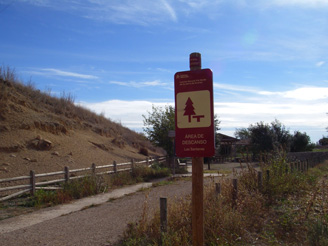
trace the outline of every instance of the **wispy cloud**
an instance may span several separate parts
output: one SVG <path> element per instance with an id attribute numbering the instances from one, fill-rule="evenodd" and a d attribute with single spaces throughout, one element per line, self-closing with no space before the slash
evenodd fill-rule
<path id="1" fill-rule="evenodd" d="M 233 1 L 233 3 L 238 5 L 241 7 L 258 7 L 262 8 L 275 7 L 292 7 L 311 8 L 316 8 L 327 7 L 328 5 L 328 1 L 326 0 L 269 0 L 271 1 L 265 0 L 235 0 L 237 1 Z M 225 0 L 222 2 L 230 2 L 229 0 Z"/>
<path id="2" fill-rule="evenodd" d="M 92 79 L 98 79 L 98 77 L 97 76 L 84 74 L 72 72 L 66 71 L 61 70 L 52 68 L 42 68 L 40 69 L 29 71 L 30 74 L 34 74 L 44 76 L 54 76 L 67 77 L 83 79 L 91 80 Z"/>
<path id="3" fill-rule="evenodd" d="M 214 88 L 219 89 L 230 91 L 247 92 L 254 93 L 258 93 L 258 89 L 253 87 L 244 86 L 234 85 L 219 83 L 214 83 L 213 86 Z"/>
<path id="4" fill-rule="evenodd" d="M 286 98 L 290 98 L 299 100 L 310 101 L 325 99 L 327 99 L 328 97 L 328 87 L 304 87 L 302 88 L 298 88 L 294 90 L 284 92 L 280 93 Z"/>
<path id="5" fill-rule="evenodd" d="M 108 83 L 113 84 L 129 87 L 133 87 L 138 88 L 145 87 L 162 86 L 160 87 L 167 86 L 167 83 L 160 82 L 159 80 L 155 80 L 153 81 L 135 82 L 136 81 L 125 82 L 115 81 L 111 81 Z"/>
<path id="6" fill-rule="evenodd" d="M 319 67 L 323 66 L 325 63 L 325 61 L 320 61 L 316 63 L 316 66 Z"/>
<path id="7" fill-rule="evenodd" d="M 271 2 L 272 5 L 285 6 L 293 6 L 310 7 L 317 7 L 328 6 L 328 1 L 326 0 L 274 0 L 270 1 L 264 1 L 267 2 Z"/>
<path id="8" fill-rule="evenodd" d="M 323 87 L 305 86 L 297 88 L 292 90 L 282 91 L 266 91 L 259 88 L 243 86 L 224 84 L 218 83 L 214 83 L 214 88 L 217 89 L 229 92 L 235 92 L 245 93 L 255 94 L 261 96 L 267 97 L 272 96 L 280 97 L 282 99 L 291 99 L 301 101 L 315 101 L 317 100 L 328 99 L 328 87 Z"/>
<path id="9" fill-rule="evenodd" d="M 170 15 L 172 20 L 176 21 L 177 20 L 177 16 L 175 11 L 171 5 L 165 0 L 161 0 L 162 4 L 163 4 L 164 10 L 166 10 L 169 15 Z"/>
<path id="10" fill-rule="evenodd" d="M 266 96 L 280 96 L 281 98 L 292 99 L 300 101 L 316 101 L 328 98 L 328 87 L 315 87 L 305 86 L 307 87 L 303 87 L 292 90 L 290 90 L 282 92 L 259 91 L 258 94 Z"/>
<path id="11" fill-rule="evenodd" d="M 177 21 L 178 17 L 176 12 L 170 1 L 166 0 L 153 1 L 151 0 L 137 0 L 139 1 L 131 0 L 114 1 L 102 0 L 90 0 L 86 1 L 80 0 L 70 1 L 58 0 L 60 1 L 40 0 L 20 0 L 24 2 L 42 7 L 51 8 L 60 11 L 69 11 L 87 18 L 96 20 L 114 22 L 120 24 L 131 24 L 148 25 L 168 21 Z"/>
<path id="12" fill-rule="evenodd" d="M 148 25 L 162 22 L 171 21 L 177 21 L 177 15 L 175 11 L 171 5 L 165 0 L 157 1 L 147 1 L 149 0 L 136 1 L 128 0 L 111 2 L 103 0 L 90 0 L 91 4 L 85 17 L 106 21 L 109 21 L 121 24 L 135 24 Z"/>

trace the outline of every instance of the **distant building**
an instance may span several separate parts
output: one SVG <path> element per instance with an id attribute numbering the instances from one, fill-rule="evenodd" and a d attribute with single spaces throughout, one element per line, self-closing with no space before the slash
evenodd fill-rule
<path id="1" fill-rule="evenodd" d="M 245 146 L 249 146 L 250 144 L 250 139 L 242 139 L 242 140 L 223 134 L 219 133 L 216 135 L 216 139 L 218 143 L 217 146 L 219 147 L 217 150 L 217 155 L 222 156 L 231 157 L 235 157 L 236 155 L 236 151 L 238 146 L 242 147 Z"/>

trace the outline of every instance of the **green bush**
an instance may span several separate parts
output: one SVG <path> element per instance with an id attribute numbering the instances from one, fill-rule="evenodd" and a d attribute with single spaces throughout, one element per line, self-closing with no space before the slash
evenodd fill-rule
<path id="1" fill-rule="evenodd" d="M 56 193 L 57 193 L 56 191 L 52 191 L 42 190 L 42 189 L 36 191 L 34 196 L 32 200 L 31 201 L 30 205 L 35 207 L 46 206 L 50 206 L 55 205 L 59 203 L 58 198 Z"/>
<path id="2" fill-rule="evenodd" d="M 63 192 L 67 194 L 73 199 L 77 199 L 88 196 L 94 195 L 106 190 L 106 184 L 105 184 L 100 176 L 95 177 L 89 176 L 87 176 L 80 179 L 74 180 L 68 182 L 63 185 Z"/>

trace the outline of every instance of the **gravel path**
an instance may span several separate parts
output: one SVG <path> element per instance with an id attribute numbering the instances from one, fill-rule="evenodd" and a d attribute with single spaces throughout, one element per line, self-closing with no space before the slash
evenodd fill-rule
<path id="1" fill-rule="evenodd" d="M 168 203 L 172 202 L 174 199 L 183 197 L 191 193 L 191 181 L 177 181 L 172 184 L 163 186 L 155 187 L 124 196 L 97 206 L 92 207 L 59 217 L 51 219 L 23 228 L 0 234 L 0 245 L 4 245 L 8 246 L 15 245 L 22 245 L 26 246 L 33 245 L 61 245 L 100 245 L 105 246 L 117 241 L 126 229 L 128 223 L 133 222 L 137 222 L 141 218 L 146 197 L 148 195 L 149 214 L 153 214 L 155 210 L 159 210 L 159 197 L 168 197 Z"/>

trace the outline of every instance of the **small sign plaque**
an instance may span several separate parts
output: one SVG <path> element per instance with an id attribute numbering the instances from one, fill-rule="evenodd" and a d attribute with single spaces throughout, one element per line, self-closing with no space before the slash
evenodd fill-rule
<path id="1" fill-rule="evenodd" d="M 207 157 L 215 155 L 214 128 L 213 95 L 213 77 L 211 69 L 203 69 L 191 71 L 179 72 L 175 74 L 175 111 L 176 133 L 176 155 L 180 157 Z"/>

